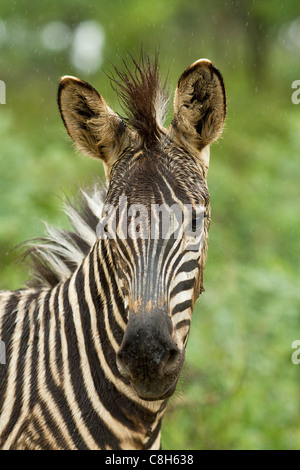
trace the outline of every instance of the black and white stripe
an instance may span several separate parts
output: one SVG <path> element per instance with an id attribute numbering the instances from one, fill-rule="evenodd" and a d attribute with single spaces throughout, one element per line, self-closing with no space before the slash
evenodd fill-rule
<path id="1" fill-rule="evenodd" d="M 126 328 L 127 315 L 109 247 L 105 240 L 96 240 L 87 256 L 70 236 L 64 239 L 64 232 L 47 227 L 47 236 L 34 246 L 36 251 L 60 279 L 57 285 L 1 293 L 0 336 L 7 347 L 7 363 L 1 366 L 1 416 L 1 449 L 26 448 L 56 449 L 139 448 L 160 448 L 160 423 L 165 405 L 163 400 L 147 402 L 138 398 L 130 386 L 121 376 L 116 365 L 116 356 Z M 189 328 L 190 303 L 192 284 L 185 290 L 178 289 L 185 276 L 182 266 L 183 256 L 175 257 L 178 246 L 174 242 L 171 250 L 167 239 L 158 251 L 157 239 L 146 245 L 136 243 L 131 253 L 132 270 L 135 271 L 136 295 L 149 295 L 155 291 L 158 297 L 172 285 L 170 308 L 175 330 Z M 87 226 L 88 215 L 99 216 L 99 190 L 96 185 L 92 194 L 82 192 L 83 198 L 88 204 L 83 215 L 68 206 L 66 210 L 72 221 L 75 234 L 92 243 L 96 228 Z M 139 274 L 148 262 L 151 272 L 161 272 L 165 282 L 161 283 L 159 277 L 147 279 L 146 291 Z M 192 252 L 188 260 L 183 262 L 190 268 L 198 253 Z M 69 270 L 72 263 L 78 267 L 70 275 Z M 174 271 L 174 278 L 170 284 L 169 271 Z M 192 273 L 199 268 L 196 262 Z"/>
<path id="2" fill-rule="evenodd" d="M 87 155 L 99 158 L 104 162 L 108 183 L 106 192 L 98 183 L 90 191 L 82 191 L 76 205 L 67 202 L 65 209 L 72 226 L 72 231 L 58 230 L 46 225 L 46 236 L 28 244 L 28 255 L 32 263 L 33 275 L 28 287 L 12 292 L 0 292 L 0 345 L 5 344 L 5 364 L 0 363 L 0 449 L 159 449 L 162 419 L 168 399 L 174 392 L 183 363 L 194 302 L 202 291 L 210 216 L 209 197 L 206 180 L 210 143 L 218 138 L 223 128 L 226 102 L 221 74 L 205 59 L 195 62 L 181 75 L 175 94 L 173 123 L 167 131 L 162 127 L 166 109 L 166 94 L 159 78 L 157 61 L 152 64 L 148 59 L 136 65 L 135 73 L 120 74 L 119 94 L 128 110 L 128 117 L 123 119 L 111 110 L 100 95 L 89 84 L 74 77 L 64 76 L 59 86 L 58 103 L 63 121 L 77 148 Z M 204 220 L 201 230 L 195 235 L 180 229 L 181 236 L 175 238 L 173 227 L 168 237 L 151 238 L 151 223 L 160 225 L 160 217 L 151 220 L 151 204 L 184 208 L 188 205 L 201 210 Z M 135 204 L 143 205 L 147 214 L 141 237 L 109 238 L 110 228 L 105 212 L 108 204 L 118 211 L 118 223 L 128 225 L 127 214 L 119 206 L 120 197 L 127 197 L 129 209 Z M 105 228 L 106 236 L 99 236 L 100 226 Z"/>

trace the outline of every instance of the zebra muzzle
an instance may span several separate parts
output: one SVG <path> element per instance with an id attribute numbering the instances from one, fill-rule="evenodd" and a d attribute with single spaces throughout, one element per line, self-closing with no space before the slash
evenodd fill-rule
<path id="1" fill-rule="evenodd" d="M 117 365 L 120 373 L 128 384 L 129 382 L 140 398 L 148 400 L 155 400 L 168 398 L 174 392 L 181 368 L 184 360 L 185 350 L 180 350 L 172 336 L 172 323 L 166 312 L 158 308 L 155 312 L 147 313 L 141 312 L 137 314 L 133 313 L 130 314 L 128 324 L 124 335 L 123 340 L 117 355 Z"/>

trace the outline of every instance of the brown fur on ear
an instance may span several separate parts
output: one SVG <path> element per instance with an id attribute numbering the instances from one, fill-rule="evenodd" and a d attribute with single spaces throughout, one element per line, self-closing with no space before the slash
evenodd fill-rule
<path id="1" fill-rule="evenodd" d="M 175 92 L 174 105 L 174 118 L 172 124 L 171 132 L 185 144 L 191 146 L 200 151 L 206 146 L 219 138 L 222 132 L 224 124 L 226 112 L 226 98 L 225 89 L 222 77 L 220 73 L 208 59 L 200 59 L 194 63 L 181 75 Z"/>
<path id="2" fill-rule="evenodd" d="M 108 107 L 105 101 L 91 85 L 75 77 L 65 76 L 60 81 L 58 92 L 58 104 L 61 116 L 68 133 L 74 142 L 77 149 L 87 156 L 95 158 L 101 158 L 107 166 L 111 166 L 112 162 L 120 155 L 125 146 L 129 144 L 130 132 L 123 120 L 113 111 Z"/>

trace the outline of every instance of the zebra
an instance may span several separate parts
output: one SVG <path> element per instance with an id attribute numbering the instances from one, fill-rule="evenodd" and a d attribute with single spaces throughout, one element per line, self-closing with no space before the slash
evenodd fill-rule
<path id="1" fill-rule="evenodd" d="M 113 88 L 117 91 L 125 117 L 113 111 L 102 97 L 89 83 L 72 76 L 62 76 L 58 90 L 58 106 L 63 123 L 77 150 L 90 157 L 103 161 L 107 184 L 96 182 L 92 188 L 80 191 L 76 202 L 66 202 L 65 209 L 73 228 L 69 231 L 48 226 L 45 236 L 29 243 L 27 252 L 33 272 L 30 282 L 17 291 L 0 291 L 0 339 L 5 348 L 5 364 L 0 364 L 0 449 L 74 450 L 79 449 L 127 450 L 134 449 L 161 449 L 161 424 L 168 400 L 174 393 L 183 364 L 194 303 L 203 290 L 203 275 L 207 253 L 207 239 L 211 216 L 207 178 L 210 144 L 219 138 L 223 130 L 226 111 L 225 87 L 221 74 L 208 59 L 197 60 L 181 74 L 175 90 L 172 122 L 168 128 L 163 127 L 169 109 L 170 94 L 167 81 L 162 78 L 157 58 L 146 56 L 137 61 L 133 59 L 133 69 L 125 62 L 125 69 L 111 77 Z M 108 207 L 116 208 L 118 227 L 125 219 L 125 227 L 134 220 L 133 215 L 126 221 L 118 202 L 125 196 L 129 207 L 142 205 L 148 211 L 152 205 L 182 206 L 190 204 L 193 209 L 190 216 L 193 231 L 178 237 L 147 237 L 150 228 L 148 215 L 135 227 L 144 237 L 131 237 L 112 236 Z M 193 230 L 199 218 L 198 208 L 204 218 L 200 230 Z"/>

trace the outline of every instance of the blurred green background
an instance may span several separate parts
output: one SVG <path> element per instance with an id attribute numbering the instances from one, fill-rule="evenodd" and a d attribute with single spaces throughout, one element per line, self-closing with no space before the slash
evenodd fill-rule
<path id="1" fill-rule="evenodd" d="M 78 187 L 90 184 L 96 175 L 103 175 L 102 165 L 75 153 L 60 120 L 56 103 L 56 95 L 59 76 L 67 74 L 76 75 L 92 83 L 116 111 L 122 111 L 106 74 L 112 71 L 112 64 L 122 67 L 122 58 L 139 57 L 141 46 L 152 54 L 159 48 L 161 71 L 169 74 L 172 89 L 185 68 L 200 57 L 210 58 L 223 74 L 228 95 L 228 116 L 223 138 L 212 146 L 209 176 L 213 221 L 211 227 L 205 282 L 206 291 L 196 304 L 185 366 L 176 394 L 170 401 L 163 425 L 162 444 L 164 449 L 300 449 L 300 366 L 292 363 L 292 342 L 300 337 L 300 243 L 299 204 L 300 106 L 292 103 L 292 82 L 300 79 L 300 8 L 298 0 L 225 1 L 211 0 L 43 0 L 18 0 L 0 3 L 0 79 L 6 83 L 6 104 L 0 104 L 0 284 L 2 289 L 17 289 L 29 276 L 14 247 L 24 240 L 43 234 L 43 219 L 55 225 L 67 226 L 67 221 L 61 210 L 61 197 L 74 195 Z"/>

